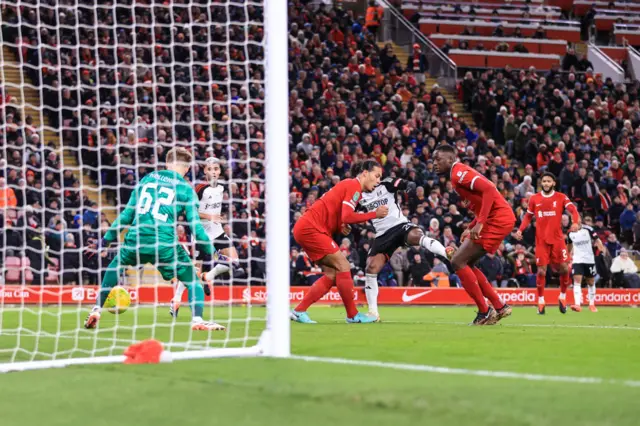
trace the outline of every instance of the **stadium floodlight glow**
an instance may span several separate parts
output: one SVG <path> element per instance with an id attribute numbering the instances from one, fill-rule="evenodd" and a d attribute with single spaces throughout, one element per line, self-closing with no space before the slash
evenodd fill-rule
<path id="1" fill-rule="evenodd" d="M 0 272 L 0 372 L 122 362 L 125 347 L 150 337 L 164 343 L 163 360 L 253 356 L 290 357 L 289 283 L 289 215 L 281 213 L 282 206 L 288 205 L 288 45 L 286 0 L 260 0 L 209 2 L 198 0 L 178 4 L 173 2 L 112 6 L 79 3 L 66 7 L 38 1 L 27 4 L 19 0 L 7 0 L 0 42 L 14 53 L 11 57 L 0 51 L 0 80 L 13 101 L 4 104 L 5 112 L 16 110 L 15 121 L 30 117 L 41 142 L 37 155 L 41 157 L 38 175 L 70 169 L 80 186 L 70 190 L 85 191 L 98 206 L 76 205 L 61 196 L 58 236 L 62 238 L 61 247 L 47 247 L 45 258 L 57 258 L 58 269 L 44 286 L 32 285 L 34 265 L 25 262 L 24 248 L 0 251 L 0 265 L 12 266 L 15 259 L 22 263 L 11 273 Z M 89 269 L 82 242 L 83 229 L 75 230 L 67 219 L 82 220 L 87 209 L 101 221 L 101 213 L 120 212 L 124 206 L 121 194 L 129 179 L 121 168 L 133 170 L 134 182 L 140 182 L 143 167 L 153 169 L 163 165 L 158 147 L 186 146 L 190 151 L 203 153 L 213 148 L 229 153 L 239 148 L 249 154 L 257 126 L 264 137 L 264 157 L 230 157 L 224 168 L 232 169 L 244 162 L 246 175 L 229 173 L 225 181 L 229 211 L 245 205 L 250 217 L 228 217 L 230 230 L 245 228 L 249 239 L 236 234 L 234 242 L 246 250 L 241 262 L 247 273 L 213 287 L 212 300 L 206 304 L 204 315 L 226 326 L 226 331 L 193 331 L 189 326 L 187 305 L 176 320 L 167 314 L 172 289 L 151 266 L 123 272 L 122 282 L 131 294 L 132 307 L 120 316 L 103 313 L 98 330 L 84 330 L 83 323 L 100 288 L 88 284 L 81 274 Z M 41 207 L 0 207 L 0 217 L 14 219 L 12 226 L 25 235 L 45 235 L 44 217 L 56 216 L 46 201 Z M 5 161 L 20 147 L 4 131 L 0 145 L 0 164 L 25 178 L 28 168 Z M 264 237 L 253 233 L 252 202 L 264 207 Z M 54 143 L 61 170 L 52 170 L 44 146 Z M 65 272 L 77 273 L 81 278 L 75 287 L 63 285 Z M 139 163 L 141 152 L 153 151 L 151 165 Z M 252 174 L 251 162 L 264 164 L 264 175 Z M 71 267 L 66 255 L 73 252 L 80 260 L 80 267 Z M 44 218 L 31 231 L 27 217 Z M 214 87 L 228 93 L 227 99 L 213 95 Z M 223 128 L 228 139 L 217 139 L 215 131 Z M 258 266 L 264 275 L 252 275 L 247 271 Z M 264 189 L 257 195 L 249 190 L 252 184 Z M 102 155 L 109 149 L 113 162 L 107 163 Z M 222 118 L 212 113 L 220 107 L 227 113 Z M 3 247 L 7 248 L 7 233 L 1 233 Z M 195 131 L 210 132 L 203 141 Z M 236 186 L 246 186 L 246 193 L 235 191 Z M 192 134 L 187 138 L 179 136 L 185 129 Z M 31 79 L 39 75 L 42 84 Z M 264 242 L 264 251 L 255 250 Z M 201 93 L 211 89 L 210 97 Z M 144 141 L 143 134 L 153 137 Z"/>

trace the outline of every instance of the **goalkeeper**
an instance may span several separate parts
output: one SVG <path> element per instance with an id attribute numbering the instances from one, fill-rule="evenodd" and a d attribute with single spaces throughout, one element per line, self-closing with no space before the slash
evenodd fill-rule
<path id="1" fill-rule="evenodd" d="M 143 178 L 133 192 L 125 209 L 111 226 L 96 249 L 100 250 L 116 240 L 123 225 L 130 227 L 116 257 L 108 266 L 95 306 L 86 319 L 85 328 L 91 329 L 96 328 L 100 318 L 101 310 L 112 288 L 117 285 L 122 266 L 136 266 L 148 263 L 154 264 L 164 279 L 168 281 L 175 278 L 181 281 L 187 289 L 192 313 L 192 330 L 224 330 L 224 326 L 211 322 L 205 322 L 202 317 L 204 306 L 204 289 L 190 258 L 177 241 L 176 220 L 180 215 L 184 215 L 188 224 L 195 233 L 196 239 L 202 251 L 211 255 L 215 250 L 200 221 L 196 196 L 191 186 L 183 177 L 190 169 L 193 158 L 190 152 L 183 148 L 173 148 L 166 154 L 166 170 L 153 172 Z"/>

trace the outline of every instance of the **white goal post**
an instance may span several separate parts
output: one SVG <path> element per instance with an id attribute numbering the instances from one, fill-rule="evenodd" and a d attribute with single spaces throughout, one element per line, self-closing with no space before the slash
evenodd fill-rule
<path id="1" fill-rule="evenodd" d="M 212 298 L 205 308 L 205 314 L 227 326 L 227 332 L 189 332 L 187 322 L 168 318 L 167 283 L 144 287 L 139 281 L 128 288 L 133 300 L 132 307 L 121 315 L 102 314 L 104 327 L 97 330 L 84 330 L 83 323 L 99 288 L 82 280 L 83 260 L 79 266 L 80 282 L 73 288 L 65 282 L 65 245 L 61 246 L 54 280 L 41 287 L 32 280 L 37 271 L 28 258 L 29 223 L 26 218 L 40 213 L 43 219 L 51 214 L 43 183 L 43 207 L 0 205 L 0 219 L 13 221 L 10 229 L 0 232 L 0 373 L 88 364 L 120 363 L 124 361 L 123 349 L 148 337 L 156 339 L 164 344 L 163 361 L 226 357 L 290 357 L 290 283 L 289 246 L 291 227 L 289 216 L 289 109 L 287 0 L 226 0 L 209 4 L 203 0 L 170 0 L 162 5 L 158 2 L 118 4 L 133 15 L 132 32 L 138 24 L 152 33 L 157 28 L 184 25 L 185 34 L 195 34 L 195 21 L 213 32 L 221 25 L 226 38 L 217 49 L 226 51 L 224 64 L 212 59 L 210 67 L 230 68 L 238 63 L 230 54 L 229 34 L 245 26 L 244 43 L 262 48 L 265 53 L 259 64 L 265 71 L 257 82 L 250 70 L 240 84 L 244 89 L 256 84 L 264 88 L 264 160 L 250 157 L 247 161 L 262 161 L 264 165 L 263 188 L 265 258 L 256 259 L 249 246 L 247 264 L 264 261 L 264 275 L 259 284 L 248 278 L 240 284 L 233 284 L 233 277 L 222 287 L 224 298 L 217 299 L 214 285 Z M 100 173 L 104 165 L 86 163 L 81 153 L 83 145 L 70 146 L 63 142 L 67 131 L 83 134 L 100 131 L 101 90 L 98 57 L 90 71 L 98 97 L 96 124 L 76 123 L 63 115 L 65 90 L 80 91 L 86 87 L 80 77 L 87 65 L 79 60 L 85 47 L 95 55 L 102 47 L 104 33 L 115 34 L 108 49 L 151 50 L 153 56 L 157 47 L 138 44 L 121 43 L 118 29 L 128 26 L 117 21 L 117 13 L 113 11 L 114 22 L 100 22 L 101 6 L 94 2 L 75 1 L 73 6 L 56 5 L 44 0 L 7 0 L 5 7 L 23 11 L 3 16 L 0 59 L 0 84 L 3 88 L 0 123 L 4 129 L 0 136 L 0 176 L 6 177 L 15 169 L 19 184 L 8 183 L 7 188 L 28 192 L 33 181 L 28 178 L 30 158 L 21 158 L 21 165 L 15 158 L 22 145 L 7 134 L 8 114 L 20 128 L 32 127 L 24 135 L 39 143 L 37 154 L 39 165 L 35 175 L 43 181 L 50 170 L 44 157 L 55 152 L 62 170 L 71 170 L 81 189 L 97 198 L 98 213 L 114 206 L 103 204 L 102 190 L 118 191 L 121 181 L 98 184 L 88 171 Z M 65 214 L 84 220 L 85 205 L 67 207 L 62 186 L 60 207 L 61 229 L 45 229 L 47 224 L 33 225 L 44 234 L 58 230 L 65 244 L 69 222 L 64 220 Z M 41 60 L 54 52 L 59 62 L 65 53 L 64 31 L 75 33 L 71 56 L 77 61 L 68 66 L 31 61 L 30 49 L 37 49 Z M 171 25 L 152 21 L 136 24 L 137 7 L 148 8 L 147 15 L 171 10 Z M 57 71 L 56 86 L 31 80 L 29 72 L 42 72 L 43 67 Z M 231 10 L 239 10 L 244 22 L 216 22 L 212 9 L 219 6 L 229 16 Z M 82 37 L 93 30 L 79 19 L 89 12 L 94 13 L 96 45 L 85 46 Z M 55 92 L 60 121 L 54 125 L 48 115 L 55 108 L 45 102 L 45 98 Z M 192 22 L 177 24 L 173 6 L 185 7 Z M 256 42 L 249 36 L 249 26 L 261 27 L 265 38 Z M 249 10 L 262 9 L 264 22 L 249 22 Z M 209 100 L 210 112 L 217 102 L 231 111 L 234 102 L 229 95 L 224 101 Z M 43 18 L 49 8 L 59 17 L 55 28 Z M 253 296 L 252 285 L 266 288 L 266 300 Z M 76 86 L 65 83 L 64 74 L 68 69 L 78 78 Z M 21 234 L 24 246 L 16 246 L 9 232 Z M 168 65 L 188 67 L 206 66 L 189 58 L 188 63 Z M 154 303 L 142 303 L 142 293 L 152 295 Z M 250 128 L 252 119 L 248 113 L 240 125 Z M 155 57 L 147 65 L 154 73 L 159 64 Z M 66 161 L 70 155 L 75 155 L 79 164 L 73 166 Z M 251 204 L 252 200 L 238 200 L 229 194 L 229 205 L 237 201 Z M 37 25 L 27 13 L 30 9 L 39 16 Z M 241 219 L 232 219 L 229 213 L 230 232 Z M 56 252 L 47 247 L 42 254 L 47 259 Z M 107 64 L 115 73 L 124 63 Z M 134 82 L 133 95 L 146 83 Z M 157 107 L 153 104 L 152 122 L 157 123 Z M 74 112 L 81 115 L 85 105 L 75 105 Z M 247 69 L 258 63 L 247 56 Z M 116 94 L 115 110 L 124 105 Z M 225 84 L 212 78 L 204 84 Z M 173 50 L 180 42 L 172 41 L 167 49 Z M 173 97 L 168 108 L 181 104 Z M 141 64 L 135 54 L 132 69 Z M 77 19 L 75 27 L 68 25 L 72 16 Z M 126 117 L 117 112 L 119 126 Z M 127 121 L 124 125 L 135 129 L 135 123 Z M 251 172 L 243 181 L 249 187 Z M 179 314 L 188 316 L 188 305 Z M 191 16 L 196 9 L 202 12 L 198 17 Z M 77 244 L 81 260 L 84 248 Z M 53 34 L 56 44 L 46 38 Z M 115 169 L 123 167 L 118 158 Z M 200 123 L 192 117 L 192 127 Z M 233 239 L 237 246 L 246 242 Z M 95 150 L 100 158 L 99 141 Z M 132 106 L 139 107 L 138 96 Z M 231 136 L 224 144 L 231 146 Z"/>

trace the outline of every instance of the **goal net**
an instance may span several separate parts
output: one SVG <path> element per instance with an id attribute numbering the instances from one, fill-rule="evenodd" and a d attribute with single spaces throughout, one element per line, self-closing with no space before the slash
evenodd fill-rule
<path id="1" fill-rule="evenodd" d="M 0 287 L 0 372 L 82 363 L 122 362 L 124 348 L 148 338 L 160 340 L 171 359 L 229 356 L 288 356 L 289 218 L 282 208 L 288 205 L 287 5 L 285 0 L 120 0 L 101 2 L 86 0 L 8 0 L 3 2 L 0 63 Z M 129 292 L 132 304 L 126 312 L 115 316 L 103 310 L 97 330 L 86 330 L 83 324 L 97 297 L 109 264 L 123 249 L 128 226 L 109 249 L 96 255 L 92 245 L 101 239 L 132 197 L 138 195 L 135 220 L 146 210 L 136 186 L 146 176 L 165 169 L 167 151 L 184 146 L 195 158 L 185 178 L 194 188 L 208 183 L 204 171 L 207 158 L 217 158 L 222 166 L 220 201 L 212 207 L 227 257 L 237 251 L 238 261 L 214 278 L 210 296 L 205 297 L 203 319 L 224 325 L 225 331 L 192 331 L 190 307 L 186 291 L 177 319 L 168 314 L 175 285 L 157 262 L 117 269 L 118 284 Z M 195 266 L 202 267 L 193 224 L 186 220 L 183 206 L 176 200 L 160 200 L 176 213 L 176 246 L 157 245 L 154 258 L 162 258 L 164 250 L 183 251 Z M 129 251 L 143 264 L 144 243 Z"/>

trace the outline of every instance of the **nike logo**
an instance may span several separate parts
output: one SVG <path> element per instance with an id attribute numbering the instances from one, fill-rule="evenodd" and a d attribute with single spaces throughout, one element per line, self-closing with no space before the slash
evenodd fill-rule
<path id="1" fill-rule="evenodd" d="M 402 295 L 402 300 L 404 303 L 408 303 L 417 299 L 423 296 L 432 292 L 434 290 L 429 290 L 418 293 L 412 295 L 408 295 L 407 291 L 405 290 Z"/>

